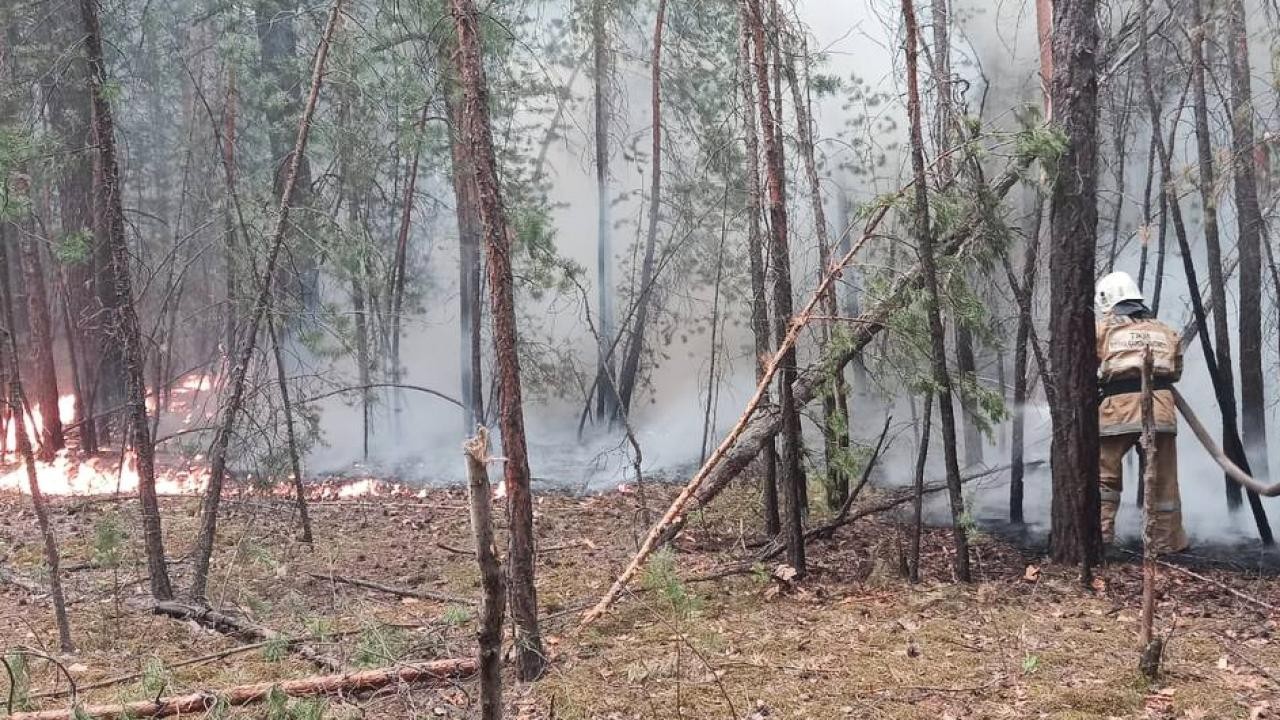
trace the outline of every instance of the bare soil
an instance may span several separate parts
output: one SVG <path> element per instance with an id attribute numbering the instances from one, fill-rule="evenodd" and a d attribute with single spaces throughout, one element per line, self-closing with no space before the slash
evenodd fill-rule
<path id="1" fill-rule="evenodd" d="M 552 670 L 539 684 L 507 683 L 509 717 L 558 719 L 777 718 L 1280 718 L 1280 642 L 1275 639 L 1280 580 L 1245 570 L 1194 568 L 1214 583 L 1162 567 L 1159 582 L 1158 631 L 1168 636 L 1163 676 L 1151 684 L 1138 673 L 1139 567 L 1131 563 L 1111 563 L 1093 588 L 1083 588 L 1071 569 L 1045 567 L 1008 542 L 984 535 L 975 543 L 977 584 L 952 583 L 947 530 L 926 533 L 922 583 L 912 588 L 897 576 L 900 527 L 887 518 L 863 520 L 812 546 L 811 576 L 796 585 L 776 578 L 777 565 L 751 564 L 759 525 L 750 488 L 744 487 L 693 520 L 674 551 L 655 560 L 642 585 L 599 624 L 575 633 L 578 612 L 603 591 L 636 545 L 642 529 L 635 495 L 617 493 L 579 498 L 553 494 L 538 497 L 539 594 Z M 294 637 L 303 637 L 354 667 L 376 667 L 413 659 L 456 657 L 473 653 L 474 611 L 468 604 L 406 599 L 329 580 L 331 574 L 468 598 L 479 595 L 463 493 L 439 489 L 422 498 L 385 497 L 313 503 L 316 543 L 299 544 L 291 505 L 286 499 L 238 497 L 226 504 L 210 591 L 214 604 Z M 59 658 L 48 598 L 0 581 L 0 648 L 30 650 L 55 658 L 75 681 L 79 703 L 116 702 L 319 673 L 277 642 L 257 646 L 149 612 L 136 501 L 58 497 L 54 502 L 77 654 Z M 444 689 L 398 687 L 372 694 L 210 713 L 219 717 L 340 718 L 372 717 L 473 718 L 475 687 L 466 681 Z M 0 567 L 29 580 L 44 578 L 40 544 L 28 498 L 0 495 Z M 166 545 L 177 588 L 186 587 L 199 499 L 165 498 Z M 14 689 L 13 708 L 54 709 L 71 704 L 67 679 L 54 662 L 30 655 L 29 682 Z M 657 509 L 673 490 L 649 487 L 649 504 Z M 126 534 L 118 549 L 110 538 L 113 525 Z M 7 696 L 7 680 L 0 678 L 0 714 Z M 182 665 L 213 652 L 233 653 Z"/>

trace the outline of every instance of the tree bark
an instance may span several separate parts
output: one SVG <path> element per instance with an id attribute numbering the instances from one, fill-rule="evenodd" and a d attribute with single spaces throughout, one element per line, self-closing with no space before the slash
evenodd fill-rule
<path id="1" fill-rule="evenodd" d="M 80 0 L 80 13 L 86 36 L 84 43 L 89 66 L 88 83 L 92 102 L 95 136 L 98 142 L 98 192 L 96 202 L 95 223 L 110 249 L 109 265 L 113 282 L 112 299 L 106 306 L 112 310 L 111 324 L 127 380 L 129 424 L 137 460 L 139 495 L 151 593 L 156 599 L 165 600 L 173 597 L 163 547 L 161 522 L 155 488 L 155 470 L 154 447 L 146 409 L 146 390 L 144 378 L 145 354 L 134 301 L 130 269 L 130 252 L 126 240 L 112 110 L 105 95 L 107 80 L 100 24 L 95 0 Z"/>
<path id="2" fill-rule="evenodd" d="M 617 423 L 623 415 L 630 416 L 632 398 L 638 381 L 640 360 L 644 349 L 649 312 L 653 303 L 653 284 L 659 221 L 661 214 L 662 130 L 661 97 L 661 58 L 663 29 L 665 24 L 666 0 L 658 0 L 651 59 L 651 168 L 648 227 L 638 293 L 636 299 L 637 307 L 618 381 L 618 412 L 611 416 L 611 423 Z"/>
<path id="3" fill-rule="evenodd" d="M 1207 69 L 1204 45 L 1206 29 L 1201 0 L 1191 0 L 1192 24 L 1190 39 L 1192 57 L 1191 64 L 1194 98 L 1194 110 L 1200 192 L 1204 216 L 1203 220 L 1211 305 L 1220 308 L 1226 308 L 1225 281 L 1222 268 L 1221 249 L 1217 211 L 1217 190 L 1208 112 L 1205 74 Z M 1217 365 L 1224 388 L 1233 398 L 1235 394 L 1230 345 L 1230 333 L 1226 313 L 1221 311 L 1214 317 L 1214 334 Z M 1238 508 L 1242 503 L 1242 493 L 1240 487 L 1224 477 L 1228 508 Z M 1224 445 L 1228 444 L 1225 431 L 1222 440 Z"/>
<path id="4" fill-rule="evenodd" d="M 941 316 L 941 301 L 928 203 L 927 179 L 924 158 L 924 145 L 918 81 L 918 27 L 913 0 L 902 0 L 906 54 L 906 69 L 911 151 L 914 185 L 914 230 L 926 293 L 926 303 L 930 334 L 932 378 L 935 385 L 940 415 L 945 465 L 951 505 L 956 578 L 963 582 L 971 582 L 971 576 L 967 534 L 963 519 L 965 512 L 960 482 L 951 381 L 946 364 L 945 331 Z"/>
<path id="5" fill-rule="evenodd" d="M 912 515 L 913 520 L 908 577 L 910 583 L 915 584 L 920 581 L 921 540 L 923 529 L 923 500 L 924 478 L 928 454 L 928 448 L 931 432 L 932 394 L 926 394 L 924 398 L 924 406 L 921 419 L 913 488 Z"/>
<path id="6" fill-rule="evenodd" d="M 751 32 L 746 2 L 738 2 L 739 34 L 738 60 L 740 92 L 743 104 L 747 225 L 747 242 L 751 287 L 751 326 L 754 338 L 755 360 L 755 377 L 758 384 L 764 374 L 771 351 L 764 256 L 765 250 L 761 225 L 762 198 L 759 168 L 759 143 L 755 114 L 756 100 L 751 52 Z M 768 437 L 761 444 L 761 470 L 763 477 L 762 506 L 765 534 L 772 537 L 782 531 L 777 484 L 777 447 L 773 437 Z M 763 401 L 770 403 L 767 388 Z"/>
<path id="7" fill-rule="evenodd" d="M 1050 555 L 1056 562 L 1080 564 L 1084 578 L 1090 578 L 1093 566 L 1101 560 L 1102 544 L 1099 510 L 1098 464 L 1097 365 L 1093 301 L 1095 277 L 1097 211 L 1096 201 L 1098 54 L 1097 0 L 1058 0 L 1053 3 L 1054 14 L 1052 102 L 1055 126 L 1066 135 L 1067 145 L 1059 160 L 1053 183 L 1050 216 L 1051 227 L 1050 272 L 1054 279 L 1050 294 L 1050 355 L 1056 396 L 1050 407 L 1053 429 L 1051 452 L 1053 487 L 1052 491 Z"/>
<path id="8" fill-rule="evenodd" d="M 1239 267 L 1238 285 L 1239 303 L 1238 327 L 1240 359 L 1242 441 L 1256 473 L 1263 477 L 1269 476 L 1266 427 L 1267 405 L 1262 353 L 1261 240 L 1263 221 L 1259 204 L 1254 152 L 1255 142 L 1250 61 L 1243 0 L 1229 0 L 1226 9 L 1231 82 L 1230 106 L 1235 194 L 1237 212 Z"/>
<path id="9" fill-rule="evenodd" d="M 793 384 L 796 377 L 796 357 L 794 345 L 788 346 L 785 341 L 793 324 L 787 211 L 784 194 L 785 168 L 783 164 L 779 125 L 771 101 L 764 17 L 760 0 L 744 0 L 747 4 L 747 15 L 752 34 L 761 133 L 763 137 L 770 223 L 770 257 L 773 275 L 773 328 L 776 345 L 782 353 L 779 359 L 778 385 L 779 405 L 783 423 L 778 480 L 784 498 L 783 533 L 786 540 L 788 564 L 795 569 L 797 578 L 804 578 L 806 567 L 803 516 L 805 512 L 804 476 L 800 464 L 800 428 L 799 405 L 795 400 Z"/>
<path id="10" fill-rule="evenodd" d="M 500 190 L 488 108 L 488 86 L 482 58 L 477 13 L 472 0 L 450 0 L 458 46 L 454 59 L 463 90 L 463 136 L 470 152 L 478 195 L 479 211 L 487 248 L 493 339 L 498 387 L 498 420 L 506 462 L 504 478 L 508 494 L 509 527 L 508 590 L 516 633 L 517 674 L 525 682 L 539 678 L 547 668 L 538 625 L 536 593 L 534 581 L 535 563 L 532 500 L 523 411 L 514 304 L 511 249 L 513 235 Z"/>
<path id="11" fill-rule="evenodd" d="M 477 634 L 480 675 L 480 717 L 484 720 L 499 720 L 502 716 L 502 627 L 505 608 L 505 589 L 495 545 L 491 513 L 491 489 L 486 466 L 489 461 L 488 450 L 488 432 L 482 427 L 477 427 L 476 435 L 466 443 L 464 449 L 468 468 L 470 517 L 483 593 L 480 611 L 480 626 Z"/>
<path id="12" fill-rule="evenodd" d="M 228 397 L 222 409 L 217 431 L 210 449 L 210 475 L 201 509 L 199 531 L 195 546 L 190 595 L 193 600 L 201 601 L 205 599 L 208 575 L 216 534 L 222 487 L 227 471 L 228 451 L 236 420 L 243 406 L 247 375 L 256 349 L 259 331 L 271 301 L 296 185 L 323 79 L 325 62 L 340 16 L 341 0 L 334 0 L 314 61 L 309 95 L 299 122 L 294 148 L 279 196 L 279 204 L 275 227 L 268 243 L 269 253 L 259 281 L 257 296 L 243 337 L 238 345 L 234 366 L 230 368 Z M 88 4 L 94 0 L 81 0 Z"/>

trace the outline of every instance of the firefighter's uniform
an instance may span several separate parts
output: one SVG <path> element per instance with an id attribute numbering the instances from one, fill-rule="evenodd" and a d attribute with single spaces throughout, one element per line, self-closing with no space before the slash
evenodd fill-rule
<path id="1" fill-rule="evenodd" d="M 1177 473 L 1176 440 L 1176 408 L 1170 387 L 1181 377 L 1182 353 L 1178 334 L 1167 325 L 1143 313 L 1122 314 L 1109 309 L 1097 324 L 1097 350 L 1100 363 L 1099 378 L 1102 396 L 1099 409 L 1101 521 L 1104 540 L 1109 544 L 1114 538 L 1114 527 L 1122 490 L 1122 459 L 1130 449 L 1139 445 L 1142 430 L 1141 373 L 1145 348 L 1151 347 L 1153 362 L 1153 417 L 1156 436 L 1156 465 L 1153 485 L 1144 489 L 1151 494 L 1153 549 L 1163 554 L 1185 550 L 1189 543 L 1182 522 Z"/>

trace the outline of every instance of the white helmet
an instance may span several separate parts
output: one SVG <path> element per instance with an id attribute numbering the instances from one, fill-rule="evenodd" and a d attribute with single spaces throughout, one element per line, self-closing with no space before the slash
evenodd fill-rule
<path id="1" fill-rule="evenodd" d="M 1124 272 L 1113 272 L 1099 279 L 1096 286 L 1095 301 L 1096 310 L 1100 313 L 1106 313 L 1113 309 L 1115 305 L 1123 301 L 1130 300 L 1144 301 L 1144 298 L 1141 291 L 1130 275 Z"/>

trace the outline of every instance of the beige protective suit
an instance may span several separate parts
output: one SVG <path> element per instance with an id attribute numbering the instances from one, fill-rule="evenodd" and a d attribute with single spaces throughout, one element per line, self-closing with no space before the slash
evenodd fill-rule
<path id="1" fill-rule="evenodd" d="M 1179 380 L 1182 372 L 1182 353 L 1178 334 L 1159 320 L 1107 313 L 1097 325 L 1097 351 L 1100 362 L 1099 379 L 1104 396 L 1099 407 L 1101 520 L 1104 541 L 1110 544 L 1114 540 L 1115 521 L 1122 493 L 1122 460 L 1126 453 L 1141 442 L 1142 418 L 1140 384 L 1144 350 L 1151 346 L 1153 358 L 1153 380 L 1157 388 L 1153 396 L 1156 439 L 1156 463 L 1154 484 L 1145 491 L 1151 493 L 1153 549 L 1162 554 L 1185 550 L 1189 543 L 1183 526 L 1177 477 L 1176 437 L 1177 427 L 1175 402 L 1169 389 L 1159 389 Z"/>

